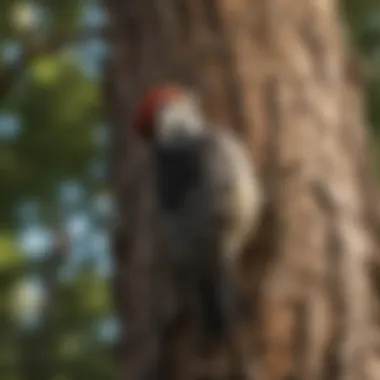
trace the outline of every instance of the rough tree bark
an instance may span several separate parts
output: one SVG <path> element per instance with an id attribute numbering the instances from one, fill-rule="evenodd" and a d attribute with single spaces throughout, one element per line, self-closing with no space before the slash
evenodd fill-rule
<path id="1" fill-rule="evenodd" d="M 336 2 L 331 0 L 156 0 L 104 0 L 110 16 L 111 57 L 106 68 L 105 92 L 111 125 L 112 147 L 110 161 L 110 181 L 114 187 L 120 216 L 114 234 L 115 284 L 115 302 L 125 328 L 118 352 L 122 379 L 229 379 L 288 380 L 292 379 L 355 380 L 380 379 L 380 368 L 376 357 L 378 346 L 378 237 L 377 196 L 368 158 L 365 126 L 358 86 L 352 74 L 349 49 L 342 31 Z M 228 337 L 206 357 L 202 352 L 195 310 L 186 310 L 186 318 L 174 322 L 169 318 L 179 306 L 179 299 L 170 270 L 160 259 L 160 246 L 154 230 L 154 211 L 149 194 L 149 155 L 128 128 L 132 111 L 142 91 L 162 78 L 177 79 L 197 86 L 203 91 L 205 108 L 211 119 L 229 124 L 249 142 L 254 160 L 260 168 L 266 187 L 268 205 L 258 237 L 247 248 L 241 272 L 241 286 L 250 299 L 250 309 L 233 335 Z M 163 325 L 167 333 L 162 340 Z"/>

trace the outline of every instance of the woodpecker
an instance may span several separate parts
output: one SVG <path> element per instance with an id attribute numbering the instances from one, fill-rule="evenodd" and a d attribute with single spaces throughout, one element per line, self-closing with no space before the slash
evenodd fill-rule
<path id="1" fill-rule="evenodd" d="M 153 192 L 157 205 L 160 230 L 167 242 L 171 260 L 175 263 L 179 277 L 189 286 L 197 289 L 200 299 L 204 325 L 207 331 L 219 336 L 229 326 L 235 305 L 236 289 L 235 272 L 239 258 L 250 235 L 257 227 L 263 202 L 260 183 L 252 161 L 243 143 L 231 131 L 210 128 L 202 111 L 197 96 L 188 89 L 178 84 L 164 83 L 153 88 L 144 95 L 136 111 L 133 127 L 151 149 L 153 169 Z"/>

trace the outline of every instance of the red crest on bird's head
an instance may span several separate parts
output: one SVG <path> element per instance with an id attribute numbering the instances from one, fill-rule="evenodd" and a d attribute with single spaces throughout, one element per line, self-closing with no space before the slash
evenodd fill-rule
<path id="1" fill-rule="evenodd" d="M 136 110 L 133 122 L 133 127 L 137 133 L 146 139 L 151 139 L 153 134 L 153 125 L 155 116 L 158 110 L 169 101 L 178 97 L 181 97 L 184 92 L 183 88 L 181 86 L 174 83 L 165 83 L 156 86 L 147 91 L 140 102 Z"/>

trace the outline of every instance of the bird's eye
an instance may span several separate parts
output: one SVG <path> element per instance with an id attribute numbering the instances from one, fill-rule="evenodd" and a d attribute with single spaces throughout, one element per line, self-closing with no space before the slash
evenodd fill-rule
<path id="1" fill-rule="evenodd" d="M 156 133 L 156 138 L 162 143 L 167 144 L 185 144 L 201 133 L 203 129 L 203 121 L 200 112 L 195 108 L 193 104 L 186 102 L 180 102 L 176 101 L 166 105 L 161 111 L 159 115 Z"/>

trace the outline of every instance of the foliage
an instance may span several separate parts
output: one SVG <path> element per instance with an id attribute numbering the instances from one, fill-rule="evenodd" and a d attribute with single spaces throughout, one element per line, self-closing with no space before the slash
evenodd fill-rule
<path id="1" fill-rule="evenodd" d="M 98 78 L 88 71 L 78 52 L 78 39 L 86 27 L 84 15 L 96 5 L 94 1 L 60 0 L 2 0 L 0 4 L 0 176 L 1 180 L 0 221 L 0 378 L 5 380 L 110 379 L 114 377 L 111 349 L 113 342 L 101 336 L 102 326 L 111 316 L 107 278 L 99 273 L 97 253 L 91 246 L 86 246 L 81 254 L 87 260 L 80 260 L 74 255 L 80 242 L 74 235 L 70 248 L 59 253 L 62 257 L 55 263 L 52 247 L 47 249 L 38 248 L 33 255 L 20 249 L 19 238 L 25 231 L 43 225 L 51 235 L 59 225 L 70 225 L 70 220 L 85 212 L 90 218 L 97 215 L 87 198 L 70 205 L 60 200 L 63 185 L 68 182 L 76 184 L 85 194 L 93 194 L 89 199 L 96 199 L 98 190 L 104 187 L 93 170 L 94 165 L 103 159 L 102 147 L 98 140 L 98 129 L 102 116 Z M 18 210 L 30 203 L 36 204 L 37 215 L 19 216 Z M 2 80 L 11 77 L 12 82 L 8 92 L 1 93 Z M 34 237 L 41 239 L 41 235 L 35 232 Z M 92 222 L 90 229 L 97 227 Z M 95 58 L 88 56 L 87 62 Z"/>
<path id="2" fill-rule="evenodd" d="M 375 137 L 377 140 L 377 134 L 380 129 L 380 111 L 378 106 L 380 103 L 380 3 L 376 0 L 366 0 L 362 1 L 350 0 L 341 0 L 341 5 L 349 25 L 350 36 L 356 45 L 356 48 L 360 51 L 364 58 L 363 66 L 367 76 L 365 85 L 367 90 L 366 96 L 367 100 L 367 112 L 371 125 L 376 133 Z"/>

